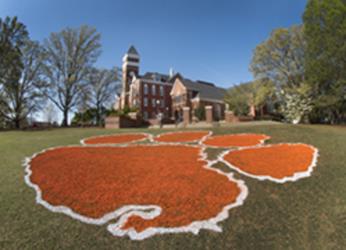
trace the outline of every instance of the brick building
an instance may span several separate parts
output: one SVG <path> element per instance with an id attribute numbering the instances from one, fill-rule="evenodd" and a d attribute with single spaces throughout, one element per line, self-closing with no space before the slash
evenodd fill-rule
<path id="1" fill-rule="evenodd" d="M 154 72 L 150 72 L 140 75 L 139 67 L 140 65 L 140 58 L 139 54 L 135 48 L 131 46 L 123 58 L 122 74 L 122 92 L 115 109 L 122 109 L 126 107 L 137 108 L 140 115 L 146 120 L 155 119 L 158 113 L 162 113 L 166 119 L 176 119 L 181 116 L 183 107 L 189 107 L 191 111 L 191 116 L 193 116 L 194 110 L 201 106 L 209 105 L 213 107 L 213 115 L 215 120 L 223 119 L 225 107 L 224 101 L 225 89 L 220 88 L 211 83 L 200 81 L 193 81 L 185 78 L 179 74 L 175 74 L 171 71 L 168 75 Z"/>

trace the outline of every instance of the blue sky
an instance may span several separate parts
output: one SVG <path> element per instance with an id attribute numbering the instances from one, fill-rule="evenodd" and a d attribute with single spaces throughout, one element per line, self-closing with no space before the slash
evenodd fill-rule
<path id="1" fill-rule="evenodd" d="M 102 36 L 102 54 L 97 62 L 97 66 L 108 68 L 121 65 L 121 58 L 131 44 L 135 45 L 141 56 L 141 73 L 152 71 L 167 73 L 170 67 L 188 77 L 192 79 L 199 79 L 213 82 L 220 86 L 227 87 L 237 83 L 251 80 L 252 76 L 248 69 L 253 50 L 259 43 L 267 38 L 273 29 L 301 23 L 301 19 L 307 0 L 273 0 L 211 1 L 177 0 L 173 1 L 159 0 L 54 0 L 0 0 L 0 17 L 17 15 L 21 21 L 27 25 L 32 39 L 41 41 L 52 32 L 59 31 L 65 27 L 76 27 L 85 24 L 96 27 Z"/>

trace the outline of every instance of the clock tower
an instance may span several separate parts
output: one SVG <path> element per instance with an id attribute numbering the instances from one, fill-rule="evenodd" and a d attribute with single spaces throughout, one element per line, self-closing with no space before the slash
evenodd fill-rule
<path id="1" fill-rule="evenodd" d="M 128 108 L 129 104 L 129 96 L 130 86 L 132 82 L 133 77 L 138 77 L 139 73 L 139 69 L 140 57 L 137 51 L 134 46 L 131 46 L 126 53 L 123 58 L 122 73 L 122 90 L 120 108 L 123 109 L 127 106 Z"/>

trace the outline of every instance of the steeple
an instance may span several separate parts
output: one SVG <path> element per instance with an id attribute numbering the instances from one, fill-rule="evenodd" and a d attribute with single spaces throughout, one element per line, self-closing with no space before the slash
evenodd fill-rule
<path id="1" fill-rule="evenodd" d="M 131 45 L 127 52 L 128 55 L 132 54 L 130 55 L 135 55 L 139 56 L 139 55 L 136 49 L 133 45 Z"/>

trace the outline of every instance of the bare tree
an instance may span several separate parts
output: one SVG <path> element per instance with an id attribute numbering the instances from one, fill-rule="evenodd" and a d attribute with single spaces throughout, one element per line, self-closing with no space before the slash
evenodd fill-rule
<path id="1" fill-rule="evenodd" d="M 109 107 L 113 104 L 115 97 L 116 90 L 121 87 L 118 75 L 118 69 L 109 70 L 103 69 L 99 69 L 93 68 L 90 72 L 88 79 L 88 89 L 89 103 L 89 107 L 95 109 L 96 121 L 97 125 L 101 125 L 102 121 L 102 118 L 105 108 Z"/>
<path id="2" fill-rule="evenodd" d="M 81 100 L 82 94 L 85 90 L 89 70 L 100 54 L 100 34 L 93 28 L 87 26 L 83 26 L 76 29 L 67 28 L 58 33 L 52 33 L 49 38 L 45 42 L 45 49 L 47 54 L 47 58 L 44 69 L 45 75 L 49 84 L 48 92 L 46 90 L 46 95 L 63 113 L 63 117 L 62 126 L 68 126 L 68 114 L 76 108 Z"/>
<path id="3" fill-rule="evenodd" d="M 20 128 L 20 124 L 31 114 L 39 109 L 44 101 L 43 99 L 42 90 L 45 86 L 44 82 L 42 80 L 42 71 L 41 73 L 43 58 L 43 50 L 38 43 L 27 40 L 20 49 L 20 59 L 21 69 L 17 73 L 3 81 L 0 88 L 0 113 L 6 120 L 14 124 L 16 128 Z"/>
<path id="4" fill-rule="evenodd" d="M 57 120 L 57 115 L 56 111 L 55 106 L 53 103 L 49 102 L 46 106 L 44 110 L 43 109 L 43 113 L 45 121 L 51 124 Z"/>

